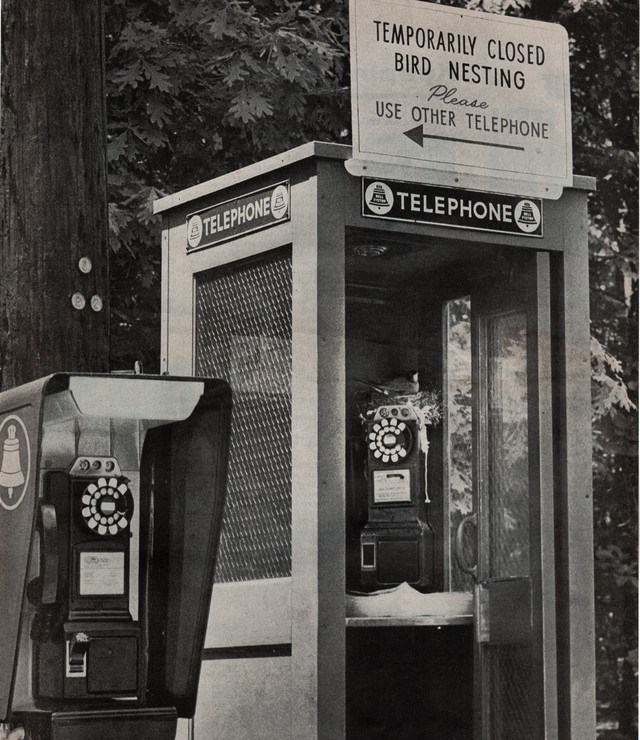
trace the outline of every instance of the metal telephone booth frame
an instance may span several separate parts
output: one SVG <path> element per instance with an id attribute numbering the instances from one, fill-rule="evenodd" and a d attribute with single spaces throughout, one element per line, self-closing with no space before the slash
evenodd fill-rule
<path id="1" fill-rule="evenodd" d="M 537 237 L 363 216 L 361 180 L 346 173 L 349 146 L 311 143 L 157 201 L 155 211 L 162 214 L 162 370 L 171 374 L 217 375 L 229 380 L 235 399 L 228 496 L 201 679 L 194 737 L 281 738 L 470 737 L 480 740 L 551 738 L 582 740 L 595 735 L 594 638 L 587 236 L 587 193 L 595 181 L 579 176 L 558 201 L 544 201 L 544 235 Z M 350 566 L 349 521 L 355 507 L 348 449 L 354 426 L 351 398 L 361 373 L 406 370 L 413 361 L 443 397 L 443 422 L 431 433 L 427 481 L 437 577 L 425 611 L 356 615 L 344 595 L 358 577 Z M 473 448 L 473 516 L 455 531 L 451 528 L 450 389 L 447 385 L 447 321 L 442 307 L 463 295 L 471 298 L 472 423 L 469 449 Z M 505 472 L 510 454 L 517 455 L 508 403 L 517 396 L 524 412 L 517 425 L 527 453 Z M 476 539 L 476 567 L 453 556 L 456 536 Z M 525 353 L 510 350 L 524 340 Z M 462 608 L 457 589 L 469 599 Z"/>

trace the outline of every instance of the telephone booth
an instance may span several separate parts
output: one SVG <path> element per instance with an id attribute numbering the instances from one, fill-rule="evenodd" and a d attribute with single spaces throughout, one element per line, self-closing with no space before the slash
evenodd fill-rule
<path id="1" fill-rule="evenodd" d="M 488 740 L 584 739 L 595 736 L 594 643 L 587 238 L 587 195 L 595 182 L 579 175 L 559 199 L 540 201 L 350 175 L 345 166 L 352 150 L 342 145 L 312 143 L 159 200 L 155 211 L 163 214 L 162 371 L 227 379 L 234 395 L 228 490 L 195 721 L 195 737 L 254 740 L 434 738 Z"/>

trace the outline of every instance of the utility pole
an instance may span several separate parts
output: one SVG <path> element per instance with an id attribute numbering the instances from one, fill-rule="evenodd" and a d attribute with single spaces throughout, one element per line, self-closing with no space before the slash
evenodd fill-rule
<path id="1" fill-rule="evenodd" d="M 108 230 L 105 145 L 106 135 L 102 0 L 2 0 L 0 183 L 0 391 L 58 370 L 108 372 L 109 307 Z"/>

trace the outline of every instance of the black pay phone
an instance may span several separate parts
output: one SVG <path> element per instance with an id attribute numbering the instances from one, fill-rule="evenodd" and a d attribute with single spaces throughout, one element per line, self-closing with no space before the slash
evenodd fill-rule
<path id="1" fill-rule="evenodd" d="M 0 474 L 0 588 L 7 599 L 5 629 L 0 638 L 0 719 L 25 727 L 29 740 L 100 740 L 104 739 L 174 740 L 178 717 L 193 717 L 226 487 L 231 401 L 229 385 L 220 380 L 141 376 L 98 376 L 59 374 L 0 395 L 0 467 L 7 475 Z"/>
<path id="2" fill-rule="evenodd" d="M 41 580 L 35 582 L 41 589 L 41 604 L 31 632 L 34 638 L 34 692 L 37 699 L 80 699 L 134 695 L 140 699 L 143 686 L 140 625 L 133 620 L 129 609 L 131 524 L 134 513 L 134 505 L 128 479 L 122 475 L 117 459 L 92 457 L 76 459 L 70 472 L 48 472 L 44 474 L 41 510 Z M 107 478 L 101 471 L 111 471 Z"/>
<path id="3" fill-rule="evenodd" d="M 364 588 L 385 588 L 405 582 L 424 591 L 436 590 L 435 533 L 429 521 L 426 487 L 426 454 L 428 445 L 426 437 L 425 417 L 416 401 L 423 395 L 418 393 L 413 396 L 373 403 L 366 413 L 363 428 L 367 451 L 366 466 L 368 509 L 366 523 L 360 532 L 360 581 Z"/>

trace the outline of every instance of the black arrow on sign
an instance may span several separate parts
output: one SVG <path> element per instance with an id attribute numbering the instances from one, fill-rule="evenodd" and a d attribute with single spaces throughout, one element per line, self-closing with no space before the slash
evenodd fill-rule
<path id="1" fill-rule="evenodd" d="M 406 137 L 423 148 L 425 139 L 432 139 L 472 144 L 480 146 L 485 146 L 515 150 L 524 151 L 524 147 L 520 146 L 509 145 L 469 140 L 460 138 L 434 135 L 424 133 L 423 126 L 419 125 L 409 130 L 403 132 Z"/>
<path id="2" fill-rule="evenodd" d="M 417 144 L 421 147 L 423 147 L 423 143 L 425 136 L 422 125 L 415 126 L 416 127 L 404 132 L 404 135 L 408 137 L 412 141 Z"/>

